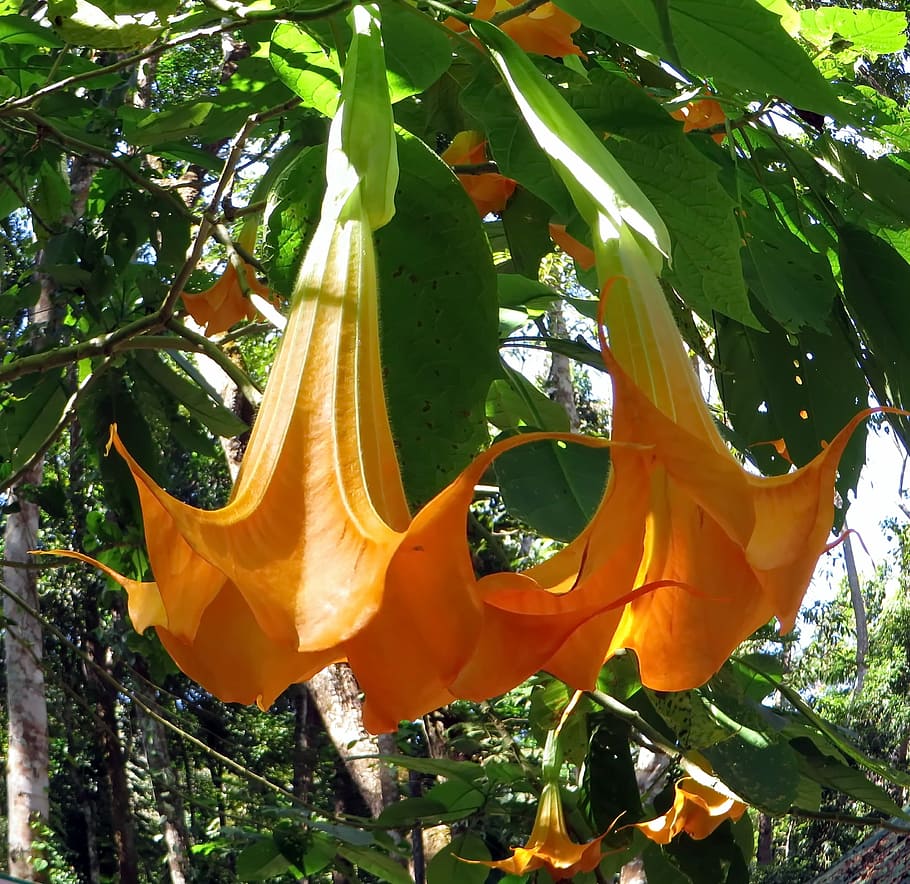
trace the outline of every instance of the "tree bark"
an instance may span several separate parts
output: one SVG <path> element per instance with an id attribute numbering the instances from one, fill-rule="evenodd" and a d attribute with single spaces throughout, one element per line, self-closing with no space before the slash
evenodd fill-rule
<path id="1" fill-rule="evenodd" d="M 562 354 L 552 353 L 549 372 L 546 383 L 546 389 L 550 398 L 564 407 L 569 418 L 570 431 L 578 432 L 580 424 L 571 372 L 571 360 Z M 550 336 L 554 338 L 565 339 L 568 335 L 561 301 L 555 300 L 547 312 L 547 323 Z"/>
<path id="2" fill-rule="evenodd" d="M 175 771 L 172 766 L 166 731 L 159 721 L 137 706 L 136 713 L 142 732 L 149 773 L 154 790 L 157 809 L 166 852 L 166 862 L 172 884 L 186 884 L 190 873 L 189 851 L 190 840 L 186 825 L 183 801 Z"/>
<path id="3" fill-rule="evenodd" d="M 856 637 L 856 673 L 851 701 L 854 705 L 860 698 L 868 668 L 867 658 L 869 645 L 867 619 L 863 596 L 857 571 L 851 541 L 851 535 L 847 532 L 843 544 L 845 565 L 850 593 L 851 603 L 855 617 Z"/>
<path id="4" fill-rule="evenodd" d="M 362 758 L 358 756 L 380 754 L 379 738 L 366 732 L 363 726 L 358 684 L 347 664 L 334 664 L 321 671 L 308 682 L 307 686 L 328 734 L 352 780 L 374 818 L 398 797 L 397 785 L 389 767 L 372 758 Z"/>
<path id="5" fill-rule="evenodd" d="M 6 623 L 5 647 L 8 721 L 7 793 L 8 815 L 8 850 L 9 868 L 12 875 L 36 882 L 47 881 L 46 876 L 34 869 L 33 862 L 38 856 L 34 823 L 47 821 L 49 816 L 48 723 L 44 681 L 42 631 L 40 621 L 28 613 L 16 600 L 36 610 L 39 606 L 35 573 L 24 568 L 4 567 L 3 582 L 14 598 L 4 595 L 3 610 Z M 19 511 L 9 514 L 5 529 L 5 559 L 11 562 L 27 563 L 27 551 L 37 547 L 38 507 L 21 493 L 21 486 L 40 483 L 43 468 L 43 459 L 26 476 L 12 494 L 19 507 Z"/>

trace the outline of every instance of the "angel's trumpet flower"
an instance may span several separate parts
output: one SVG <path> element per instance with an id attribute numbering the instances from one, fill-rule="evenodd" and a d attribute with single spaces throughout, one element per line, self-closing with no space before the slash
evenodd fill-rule
<path id="1" fill-rule="evenodd" d="M 267 705 L 290 683 L 306 679 L 330 662 L 347 659 L 365 692 L 364 723 L 372 731 L 389 730 L 459 696 L 486 698 L 510 689 L 536 671 L 581 623 L 615 605 L 617 618 L 626 598 L 554 596 L 534 585 L 510 587 L 504 592 L 477 586 L 466 538 L 466 514 L 477 482 L 494 457 L 512 447 L 552 435 L 532 434 L 507 440 L 485 452 L 411 520 L 403 491 L 385 404 L 379 351 L 377 281 L 372 231 L 392 217 L 397 170 L 396 148 L 375 13 L 360 5 L 353 10 L 355 38 L 345 66 L 341 106 L 330 131 L 327 159 L 328 191 L 294 291 L 287 327 L 230 501 L 221 509 L 203 512 L 176 499 L 158 486 L 131 456 L 113 428 L 112 444 L 129 466 L 138 489 L 154 583 L 139 583 L 93 561 L 128 591 L 130 617 L 138 630 L 152 625 L 181 669 L 224 700 Z M 503 654 L 502 636 L 520 645 L 515 654 Z M 507 628 L 520 623 L 534 640 Z"/>
<path id="2" fill-rule="evenodd" d="M 545 2 L 528 12 L 505 21 L 502 26 L 503 30 L 512 37 L 521 48 L 528 52 L 558 58 L 574 55 L 582 56 L 583 52 L 573 43 L 572 34 L 579 29 L 581 22 L 551 2 Z M 506 12 L 520 5 L 521 0 L 478 0 L 472 16 L 478 20 L 488 20 L 501 13 Z M 454 18 L 447 18 L 444 23 L 455 32 L 464 32 L 468 25 Z"/>
<path id="3" fill-rule="evenodd" d="M 254 294 L 269 300 L 273 299 L 268 287 L 257 280 L 254 268 L 236 255 L 232 255 L 219 279 L 207 290 L 194 294 L 183 292 L 181 296 L 188 313 L 200 325 L 204 326 L 206 335 L 210 336 L 226 331 L 235 324 L 245 319 L 254 319 L 258 312 L 248 294 Z M 237 242 L 244 251 L 250 254 L 255 246 L 258 226 L 258 217 L 244 223 Z M 245 279 L 245 287 L 241 282 L 241 271 Z"/>
<path id="4" fill-rule="evenodd" d="M 458 178 L 467 193 L 474 203 L 482 219 L 488 214 L 502 211 L 512 196 L 517 185 L 516 181 L 494 172 L 484 172 L 476 174 L 458 174 Z M 487 161 L 486 140 L 481 132 L 470 130 L 459 132 L 440 157 L 451 166 L 481 164 Z"/>
<path id="5" fill-rule="evenodd" d="M 267 706 L 289 683 L 306 678 L 330 661 L 349 657 L 365 689 L 375 684 L 388 714 L 371 724 L 395 727 L 398 718 L 427 711 L 422 702 L 433 691 L 413 691 L 408 684 L 386 685 L 384 661 L 371 655 L 381 644 L 371 624 L 383 603 L 398 611 L 418 634 L 409 637 L 400 623 L 392 645 L 431 646 L 414 670 L 434 686 L 451 680 L 472 647 L 481 605 L 463 585 L 474 580 L 465 540 L 464 513 L 441 516 L 440 532 L 401 548 L 410 520 L 386 412 L 379 352 L 377 281 L 372 231 L 391 217 L 397 174 L 396 147 L 376 13 L 358 5 L 352 14 L 355 35 L 345 69 L 341 106 L 330 131 L 327 165 L 328 191 L 295 287 L 287 327 L 230 501 L 221 510 L 203 511 L 180 502 L 158 486 L 129 454 L 113 428 L 112 444 L 126 460 L 138 487 L 154 583 L 139 584 L 105 569 L 127 589 L 136 627 L 155 626 L 169 651 L 184 671 L 224 699 Z M 387 589 L 387 578 L 406 582 L 431 569 L 423 563 L 432 556 L 437 583 Z M 402 595 L 415 597 L 413 607 L 402 601 Z"/>
<path id="6" fill-rule="evenodd" d="M 493 26 L 479 21 L 471 27 L 488 48 L 533 134 L 565 183 L 581 215 L 591 227 L 610 348 L 601 334 L 603 353 L 614 387 L 612 472 L 606 497 L 585 535 L 547 564 L 547 582 L 554 587 L 577 581 L 580 591 L 592 558 L 600 554 L 596 536 L 618 532 L 627 538 L 626 553 L 609 561 L 603 573 L 623 582 L 633 570 L 632 586 L 665 584 L 662 591 L 644 594 L 628 604 L 617 628 L 614 611 L 585 622 L 545 667 L 573 685 L 589 686 L 604 656 L 624 647 L 637 651 L 643 683 L 655 689 L 673 691 L 697 687 L 713 675 L 736 646 L 775 615 L 784 630 L 791 629 L 818 558 L 826 548 L 834 513 L 834 482 L 839 461 L 853 429 L 869 412 L 858 415 L 806 467 L 783 476 L 764 478 L 746 472 L 728 450 L 715 427 L 657 278 L 664 255 L 670 255 L 669 236 L 654 208 L 593 133 L 512 41 Z M 639 503 L 629 514 L 610 505 L 618 495 L 630 500 L 629 479 L 640 486 Z M 629 518 L 640 519 L 641 545 Z M 645 447 L 647 458 L 630 443 Z"/>
<path id="7" fill-rule="evenodd" d="M 736 799 L 733 795 L 722 792 L 691 777 L 685 777 L 676 782 L 674 789 L 674 803 L 666 813 L 652 820 L 635 824 L 636 828 L 652 841 L 662 845 L 668 844 L 677 835 L 683 833 L 696 840 L 707 838 L 726 820 L 738 821 L 746 811 L 747 805 Z"/>

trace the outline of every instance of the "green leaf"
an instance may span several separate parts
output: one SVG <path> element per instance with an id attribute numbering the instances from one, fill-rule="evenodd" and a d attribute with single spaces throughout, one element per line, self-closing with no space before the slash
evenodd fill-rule
<path id="1" fill-rule="evenodd" d="M 890 817 L 901 816 L 908 818 L 885 790 L 872 782 L 860 772 L 842 763 L 828 754 L 820 753 L 812 742 L 803 738 L 791 740 L 791 744 L 797 751 L 802 774 L 817 782 L 824 787 L 835 790 L 867 804 Z"/>
<path id="2" fill-rule="evenodd" d="M 627 700 L 641 690 L 642 686 L 639 676 L 638 667 L 634 654 L 621 649 L 616 653 L 604 664 L 598 676 L 597 685 L 598 689 L 621 701 Z"/>
<path id="3" fill-rule="evenodd" d="M 42 445 L 61 417 L 69 397 L 64 382 L 62 371 L 58 370 L 26 377 L 11 385 L 5 393 L 10 397 L 0 400 L 2 407 L 2 420 L 0 424 L 0 462 L 7 461 L 10 472 L 14 473 L 27 464 Z"/>
<path id="4" fill-rule="evenodd" d="M 449 780 L 435 785 L 423 796 L 442 805 L 444 810 L 442 821 L 453 821 L 462 819 L 480 810 L 485 803 L 486 797 L 483 792 L 467 783 L 459 780 Z"/>
<path id="5" fill-rule="evenodd" d="M 111 509 L 138 526 L 143 523 L 136 486 L 125 460 L 115 453 L 106 454 L 111 424 L 116 423 L 122 440 L 138 463 L 158 482 L 164 482 L 161 459 L 147 416 L 149 409 L 140 407 L 136 400 L 139 393 L 127 387 L 123 371 L 107 371 L 83 399 L 78 414 L 86 448 L 92 461 L 98 464 L 103 481 L 104 497 Z"/>
<path id="6" fill-rule="evenodd" d="M 625 723 L 620 721 L 608 713 L 596 713 L 589 716 L 591 734 L 580 798 L 582 808 L 598 832 L 604 832 L 622 814 L 622 823 L 634 822 L 642 817 L 641 798 L 635 775 L 635 768 L 630 749 L 630 727 Z"/>
<path id="7" fill-rule="evenodd" d="M 349 845 L 341 845 L 338 850 L 339 855 L 384 882 L 391 884 L 414 884 L 406 867 L 397 863 L 387 855 L 366 847 L 360 847 Z"/>
<path id="8" fill-rule="evenodd" d="M 557 212 L 568 217 L 572 210 L 568 192 L 553 169 L 548 157 L 542 152 L 517 108 L 508 88 L 497 75 L 491 65 L 480 65 L 474 78 L 462 92 L 461 103 L 467 113 L 478 121 L 477 127 L 486 133 L 490 150 L 501 174 L 514 179 Z"/>
<path id="9" fill-rule="evenodd" d="M 405 829 L 420 825 L 434 825 L 439 823 L 445 815 L 447 808 L 440 802 L 424 796 L 402 799 L 384 808 L 376 821 L 380 826 Z"/>
<path id="10" fill-rule="evenodd" d="M 496 280 L 489 249 L 475 208 L 448 167 L 418 139 L 403 133 L 399 139 L 400 175 L 394 219 L 375 234 L 380 287 L 381 344 L 391 425 L 399 448 L 405 486 L 412 502 L 423 503 L 452 480 L 487 440 L 484 406 L 489 383 L 500 374 L 496 335 L 497 323 Z M 271 286 L 289 295 L 306 240 L 312 231 L 322 198 L 324 153 L 315 148 L 303 153 L 280 180 L 270 201 L 265 259 Z"/>
<path id="11" fill-rule="evenodd" d="M 693 879 L 686 874 L 666 856 L 665 852 L 658 845 L 648 842 L 642 854 L 648 884 L 692 884 Z"/>
<path id="12" fill-rule="evenodd" d="M 895 157 L 885 156 L 874 159 L 852 146 L 826 137 L 819 140 L 816 146 L 826 161 L 854 192 L 852 202 L 862 209 L 864 203 L 871 202 L 890 213 L 905 226 L 910 224 L 910 169 Z M 856 219 L 862 220 L 862 214 Z"/>
<path id="13" fill-rule="evenodd" d="M 450 37 L 426 15 L 416 14 L 414 10 L 404 6 L 385 4 L 382 9 L 382 30 L 390 97 L 393 103 L 412 95 L 422 92 L 435 83 L 450 66 L 452 59 Z"/>
<path id="14" fill-rule="evenodd" d="M 797 106 L 844 119 L 846 108 L 838 103 L 833 91 L 802 49 L 782 28 L 779 17 L 754 0 L 667 0 L 668 22 L 674 46 L 668 45 L 658 11 L 659 5 L 650 0 L 618 0 L 607 5 L 599 0 L 558 0 L 556 5 L 580 19 L 584 24 L 640 49 L 650 52 L 727 86 L 762 97 L 779 96 Z"/>
<path id="15" fill-rule="evenodd" d="M 748 206 L 744 213 L 745 247 L 743 259 L 745 277 L 753 294 L 759 299 L 772 318 L 788 332 L 796 332 L 807 326 L 826 333 L 832 304 L 839 293 L 828 259 L 812 249 L 773 218 L 771 211 L 761 205 Z"/>
<path id="16" fill-rule="evenodd" d="M 845 302 L 868 349 L 866 369 L 880 402 L 906 409 L 910 404 L 910 356 L 906 344 L 910 330 L 910 311 L 906 295 L 910 285 L 910 265 L 889 243 L 859 227 L 848 225 L 840 230 L 839 253 Z M 902 432 L 906 446 L 908 437 L 906 418 L 892 421 Z M 885 383 L 881 387 L 875 380 L 880 373 Z"/>
<path id="17" fill-rule="evenodd" d="M 552 210 L 548 204 L 523 187 L 517 189 L 514 195 L 502 213 L 502 226 L 511 259 L 511 269 L 520 274 L 534 281 L 538 281 L 541 258 L 552 251 L 554 247 L 548 233 L 548 225 Z"/>
<path id="18" fill-rule="evenodd" d="M 731 736 L 731 731 L 719 725 L 715 719 L 709 712 L 700 696 L 694 691 L 660 693 L 649 691 L 648 695 L 652 705 L 677 736 L 678 743 L 685 749 L 701 749 L 712 746 Z"/>
<path id="19" fill-rule="evenodd" d="M 0 44 L 17 45 L 26 45 L 47 48 L 60 48 L 64 45 L 62 41 L 57 39 L 52 31 L 39 23 L 21 14 L 0 16 Z"/>
<path id="20" fill-rule="evenodd" d="M 737 736 L 702 750 L 714 768 L 714 773 L 731 789 L 749 803 L 769 813 L 784 813 L 790 808 L 796 793 L 799 769 L 796 753 L 786 743 L 770 743 L 760 747 Z"/>
<path id="21" fill-rule="evenodd" d="M 595 448 L 573 443 L 544 441 L 526 444 L 505 453 L 496 460 L 494 467 L 506 509 L 541 535 L 563 541 L 570 541 L 580 533 L 591 519 L 603 496 L 610 464 L 609 451 L 605 448 Z"/>
<path id="22" fill-rule="evenodd" d="M 348 24 L 340 17 L 335 17 L 333 32 L 318 22 L 306 27 L 288 23 L 279 24 L 274 30 L 269 51 L 269 59 L 280 79 L 309 106 L 328 116 L 334 116 L 339 96 L 341 67 L 336 51 L 328 47 L 341 40 L 346 46 L 352 36 Z M 404 8 L 385 4 L 382 11 L 382 33 L 390 97 L 393 103 L 423 91 L 432 85 L 450 65 L 452 56 L 448 36 L 425 16 Z"/>
<path id="23" fill-rule="evenodd" d="M 463 781 L 467 783 L 473 783 L 484 775 L 483 768 L 478 764 L 471 762 L 457 761 L 449 759 L 440 759 L 398 755 L 378 756 L 384 762 L 397 765 L 421 773 L 430 774 Z"/>
<path id="24" fill-rule="evenodd" d="M 260 881 L 281 876 L 289 868 L 290 863 L 282 854 L 274 840 L 270 837 L 263 837 L 243 849 L 237 857 L 235 871 L 239 881 Z"/>
<path id="25" fill-rule="evenodd" d="M 850 9 L 838 7 L 827 7 L 816 9 L 804 9 L 799 12 L 799 35 L 821 49 L 830 48 L 839 41 L 849 41 L 849 53 L 854 56 L 867 55 L 873 60 L 880 54 L 899 52 L 907 45 L 907 19 L 905 13 L 878 9 Z"/>
<path id="26" fill-rule="evenodd" d="M 427 884 L 484 884 L 490 872 L 488 866 L 465 863 L 460 858 L 474 860 L 487 861 L 491 859 L 490 853 L 482 839 L 470 833 L 462 833 L 454 838 L 433 857 L 427 868 Z"/>
<path id="27" fill-rule="evenodd" d="M 806 719 L 838 749 L 846 756 L 871 771 L 891 782 L 906 787 L 910 786 L 910 775 L 881 760 L 875 759 L 863 752 L 842 735 L 837 728 L 817 714 L 803 699 L 799 693 L 787 685 L 780 676 L 771 671 L 765 671 L 751 661 L 747 662 L 739 658 L 741 663 L 750 667 L 767 679 L 798 711 Z"/>
<path id="28" fill-rule="evenodd" d="M 137 16 L 127 15 L 109 15 L 99 6 L 85 0 L 49 0 L 47 14 L 55 29 L 66 42 L 98 49 L 119 49 L 149 45 L 160 35 L 163 29 L 157 22 L 157 16 L 151 13 Z"/>
<path id="29" fill-rule="evenodd" d="M 272 35 L 269 50 L 269 59 L 278 76 L 292 91 L 303 99 L 304 106 L 316 109 L 326 116 L 333 116 L 338 102 L 341 81 L 340 66 L 336 52 L 327 48 L 302 26 L 290 22 L 277 25 Z"/>
<path id="30" fill-rule="evenodd" d="M 239 419 L 219 401 L 217 401 L 205 391 L 170 368 L 160 357 L 153 353 L 139 352 L 134 355 L 135 364 L 132 371 L 139 370 L 143 372 L 164 391 L 188 409 L 192 417 L 207 427 L 214 435 L 230 438 L 240 435 L 248 429 L 247 425 Z"/>
<path id="31" fill-rule="evenodd" d="M 726 412 L 738 438 L 738 443 L 765 474 L 783 474 L 791 466 L 770 443 L 781 438 L 794 465 L 807 465 L 865 405 L 868 388 L 852 349 L 839 325 L 831 325 L 828 334 L 807 330 L 795 336 L 788 334 L 756 307 L 767 332 L 758 332 L 727 320 L 717 319 L 717 383 Z M 866 427 L 858 427 L 841 460 L 837 488 L 845 501 L 848 489 L 855 489 L 864 460 Z"/>
<path id="32" fill-rule="evenodd" d="M 486 403 L 486 418 L 500 430 L 517 429 L 524 426 L 546 431 L 569 432 L 569 418 L 564 407 L 548 397 L 516 370 L 503 362 L 502 369 L 505 377 L 491 382 Z"/>
<path id="33" fill-rule="evenodd" d="M 749 306 L 740 259 L 741 236 L 733 213 L 734 203 L 718 180 L 719 167 L 692 144 L 691 136 L 684 134 L 681 126 L 638 85 L 624 77 L 604 70 L 593 70 L 588 87 L 575 90 L 570 95 L 572 106 L 594 130 L 611 134 L 604 144 L 654 205 L 669 230 L 673 246 L 671 277 L 677 289 L 691 307 L 710 320 L 714 310 L 752 326 L 758 325 Z"/>

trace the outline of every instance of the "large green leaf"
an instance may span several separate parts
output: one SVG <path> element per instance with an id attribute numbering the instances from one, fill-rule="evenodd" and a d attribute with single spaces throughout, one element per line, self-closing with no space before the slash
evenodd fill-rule
<path id="1" fill-rule="evenodd" d="M 240 435 L 248 429 L 247 425 L 236 416 L 212 395 L 169 367 L 157 354 L 140 351 L 134 355 L 134 362 L 131 372 L 142 371 L 168 395 L 187 408 L 193 418 L 207 427 L 214 435 L 230 438 Z"/>
<path id="2" fill-rule="evenodd" d="M 621 813 L 625 822 L 633 822 L 641 817 L 641 799 L 635 775 L 635 768 L 631 755 L 629 738 L 630 726 L 607 713 L 593 713 L 589 718 L 591 733 L 589 749 L 582 782 L 581 805 L 597 831 L 606 831 Z"/>
<path id="3" fill-rule="evenodd" d="M 745 238 L 743 265 L 745 276 L 751 290 L 774 320 L 789 332 L 797 332 L 806 325 L 826 333 L 832 304 L 839 293 L 827 258 L 809 248 L 806 243 L 777 221 L 770 209 L 757 204 L 746 207 L 743 219 Z"/>
<path id="4" fill-rule="evenodd" d="M 718 180 L 719 167 L 693 145 L 678 123 L 637 85 L 623 77 L 600 69 L 591 71 L 590 86 L 571 91 L 570 100 L 576 110 L 595 131 L 611 134 L 605 145 L 651 201 L 670 231 L 673 247 L 672 277 L 676 287 L 692 308 L 708 319 L 715 310 L 751 325 L 757 324 L 749 307 L 740 261 L 740 235 L 733 213 L 734 203 Z"/>
<path id="5" fill-rule="evenodd" d="M 414 884 L 406 867 L 399 864 L 385 853 L 366 846 L 341 845 L 337 852 L 350 862 L 382 881 L 391 884 Z"/>
<path id="6" fill-rule="evenodd" d="M 412 502 L 423 503 L 458 474 L 487 439 L 484 405 L 490 382 L 501 374 L 498 360 L 496 282 L 491 256 L 476 209 L 448 167 L 418 139 L 404 134 L 399 139 L 400 176 L 394 219 L 375 234 L 380 282 L 381 345 L 390 418 L 398 449 L 404 482 Z M 305 244 L 317 218 L 324 187 L 324 150 L 315 148 L 303 153 L 279 181 L 270 199 L 265 260 L 271 285 L 281 293 L 290 294 Z"/>
<path id="7" fill-rule="evenodd" d="M 540 430 L 563 432 L 569 432 L 569 418 L 564 407 L 548 397 L 516 370 L 503 363 L 503 378 L 497 378 L 491 383 L 486 400 L 486 415 L 491 424 L 501 430 L 517 429 L 524 426 Z"/>
<path id="8" fill-rule="evenodd" d="M 884 789 L 871 781 L 859 771 L 844 764 L 829 754 L 819 752 L 813 742 L 804 738 L 799 738 L 790 742 L 798 752 L 799 763 L 802 774 L 827 788 L 835 790 L 867 804 L 890 817 L 903 815 L 901 809 Z"/>
<path id="9" fill-rule="evenodd" d="M 484 884 L 489 874 L 489 867 L 482 865 L 465 863 L 463 859 L 482 861 L 490 860 L 490 853 L 482 839 L 476 835 L 463 833 L 456 836 L 432 858 L 427 868 L 427 884 Z"/>
<path id="10" fill-rule="evenodd" d="M 595 448 L 573 443 L 544 441 L 527 444 L 507 452 L 497 459 L 494 466 L 504 502 L 509 511 L 543 536 L 568 542 L 580 533 L 593 515 L 603 495 L 610 463 L 609 451 L 605 448 Z"/>
<path id="11" fill-rule="evenodd" d="M 820 139 L 817 146 L 823 157 L 837 172 L 848 187 L 852 189 L 852 202 L 861 220 L 864 202 L 873 202 L 889 212 L 905 226 L 910 224 L 910 169 L 896 157 L 885 156 L 874 159 L 852 146 L 829 138 Z"/>
<path id="12" fill-rule="evenodd" d="M 556 0 L 558 5 L 590 27 L 733 88 L 759 96 L 780 96 L 798 107 L 843 118 L 847 109 L 839 104 L 831 88 L 802 49 L 784 30 L 778 17 L 754 0 L 664 0 L 663 4 L 648 0 L 616 0 L 608 4 L 598 0 Z M 663 24 L 659 10 L 663 6 L 668 14 Z"/>
<path id="13" fill-rule="evenodd" d="M 799 775 L 799 767 L 796 754 L 788 744 L 771 742 L 761 745 L 736 737 L 702 750 L 718 777 L 737 794 L 752 805 L 771 813 L 785 813 L 790 807 L 796 794 Z"/>
<path id="14" fill-rule="evenodd" d="M 874 387 L 876 374 L 882 373 L 886 386 L 874 391 L 881 402 L 903 408 L 910 406 L 910 350 L 907 346 L 910 333 L 910 301 L 906 298 L 910 287 L 910 265 L 889 243 L 859 227 L 848 225 L 841 229 L 839 257 L 844 289 L 844 299 L 869 351 L 868 355 Z M 901 419 L 895 424 L 903 429 L 906 441 L 906 419 Z"/>
<path id="15" fill-rule="evenodd" d="M 1 476 L 5 478 L 7 473 L 14 473 L 27 464 L 45 441 L 62 415 L 68 399 L 62 370 L 27 376 L 11 386 L 0 401 L 0 460 Z"/>
<path id="16" fill-rule="evenodd" d="M 283 82 L 304 100 L 304 104 L 327 116 L 334 116 L 339 94 L 341 64 L 334 46 L 339 42 L 346 46 L 351 38 L 350 28 L 342 16 L 335 16 L 331 28 L 324 22 L 314 22 L 308 27 L 287 23 L 278 24 L 273 33 L 268 57 Z M 382 34 L 390 96 L 393 103 L 423 91 L 432 85 L 448 68 L 452 58 L 448 37 L 425 16 L 408 9 L 388 4 L 382 8 Z"/>
<path id="17" fill-rule="evenodd" d="M 891 782 L 905 787 L 910 786 L 910 774 L 896 768 L 887 762 L 871 757 L 857 747 L 835 726 L 818 715 L 796 690 L 790 687 L 777 672 L 760 666 L 754 658 L 737 658 L 742 665 L 754 671 L 763 677 L 809 722 L 830 742 L 832 746 L 857 763 L 881 777 Z"/>
<path id="18" fill-rule="evenodd" d="M 280 23 L 274 30 L 270 44 L 269 59 L 277 75 L 288 87 L 303 100 L 304 106 L 315 109 L 327 116 L 334 115 L 340 92 L 340 64 L 336 52 L 326 47 L 305 28 L 294 23 Z"/>
<path id="19" fill-rule="evenodd" d="M 831 324 L 827 334 L 809 330 L 791 336 L 761 311 L 758 315 L 768 330 L 762 333 L 725 319 L 717 319 L 717 366 L 715 375 L 727 416 L 742 447 L 765 474 L 785 474 L 791 465 L 772 444 L 782 439 L 790 459 L 798 466 L 806 465 L 866 404 L 868 387 L 848 340 L 839 325 Z M 864 460 L 866 427 L 858 427 L 841 460 L 837 488 L 845 501 L 848 490 L 855 489 Z"/>
<path id="20" fill-rule="evenodd" d="M 835 7 L 802 9 L 799 14 L 799 35 L 819 48 L 832 48 L 832 44 L 842 46 L 844 42 L 848 42 L 850 54 L 855 56 L 866 55 L 873 60 L 880 54 L 899 52 L 906 47 L 907 16 L 904 12 L 875 9 L 852 9 Z"/>

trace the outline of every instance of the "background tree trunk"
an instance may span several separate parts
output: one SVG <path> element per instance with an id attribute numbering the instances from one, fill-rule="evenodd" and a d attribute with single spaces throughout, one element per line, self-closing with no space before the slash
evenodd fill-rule
<path id="1" fill-rule="evenodd" d="M 49 815 L 48 737 L 41 623 L 16 602 L 16 598 L 37 611 L 38 599 L 35 572 L 22 568 L 4 567 L 3 582 L 14 598 L 4 595 L 3 610 L 6 626 L 5 646 L 8 720 L 7 794 L 8 846 L 9 870 L 12 875 L 36 882 L 47 881 L 46 876 L 35 871 L 31 862 L 36 858 L 34 822 L 47 822 Z M 43 459 L 27 474 L 10 497 L 20 508 L 8 516 L 5 529 L 5 560 L 26 563 L 28 559 L 27 552 L 37 546 L 38 506 L 22 494 L 22 486 L 40 483 L 43 466 Z"/>
<path id="2" fill-rule="evenodd" d="M 358 756 L 382 754 L 378 738 L 366 732 L 363 726 L 359 690 L 355 677 L 346 664 L 335 664 L 328 667 L 309 680 L 307 686 L 328 734 L 353 782 L 373 816 L 378 816 L 382 809 L 399 798 L 397 784 L 389 767 L 371 758 L 363 758 Z"/>

